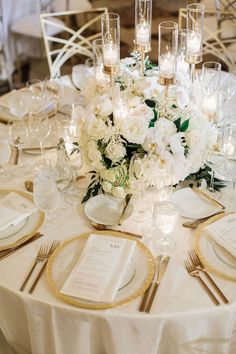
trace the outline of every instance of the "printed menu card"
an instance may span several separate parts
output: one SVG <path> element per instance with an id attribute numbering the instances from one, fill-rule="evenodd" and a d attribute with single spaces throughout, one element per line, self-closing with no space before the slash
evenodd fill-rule
<path id="1" fill-rule="evenodd" d="M 91 234 L 88 239 L 80 257 L 80 258 L 62 287 L 61 293 L 71 296 L 91 301 L 102 302 L 111 302 L 113 301 L 120 286 L 123 277 L 127 268 L 128 263 L 130 262 L 135 250 L 136 242 L 132 240 L 104 235 L 99 235 Z"/>
<path id="2" fill-rule="evenodd" d="M 11 225 L 15 225 L 23 220 L 36 211 L 37 209 L 33 203 L 28 199 L 16 193 L 12 192 L 0 199 L 0 231 L 2 231 Z"/>
<path id="3" fill-rule="evenodd" d="M 236 214 L 229 214 L 221 219 L 207 226 L 205 229 L 208 233 L 218 244 L 224 248 L 234 256 L 236 257 Z"/>

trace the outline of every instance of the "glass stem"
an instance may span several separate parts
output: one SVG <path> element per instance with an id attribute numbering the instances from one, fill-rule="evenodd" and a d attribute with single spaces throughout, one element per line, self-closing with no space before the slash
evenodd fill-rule
<path id="1" fill-rule="evenodd" d="M 39 141 L 41 153 L 42 158 L 44 162 L 46 162 L 43 148 L 42 140 L 40 139 Z"/>
<path id="2" fill-rule="evenodd" d="M 18 147 L 19 155 L 19 157 L 21 161 L 21 165 L 24 166 L 24 161 L 22 147 Z"/>

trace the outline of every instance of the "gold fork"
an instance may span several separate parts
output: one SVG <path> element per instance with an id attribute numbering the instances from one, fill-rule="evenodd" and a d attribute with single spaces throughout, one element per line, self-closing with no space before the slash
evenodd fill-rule
<path id="1" fill-rule="evenodd" d="M 186 269 L 190 276 L 196 277 L 199 281 L 207 293 L 215 304 L 215 305 L 219 305 L 220 304 L 218 300 L 209 288 L 203 279 L 201 278 L 199 270 L 197 270 L 193 264 L 188 260 L 185 260 L 185 265 Z"/>
<path id="2" fill-rule="evenodd" d="M 45 261 L 42 266 L 37 275 L 30 289 L 29 288 L 29 293 L 32 294 L 41 277 L 46 266 L 47 262 L 49 258 L 55 250 L 60 245 L 60 241 L 56 240 L 54 240 L 46 256 Z"/>
<path id="3" fill-rule="evenodd" d="M 23 282 L 23 283 L 20 288 L 20 291 L 22 291 L 24 290 L 26 285 L 27 285 L 29 279 L 37 264 L 37 263 L 42 262 L 46 259 L 48 250 L 48 246 L 44 244 L 42 244 L 34 261 Z"/>
<path id="4" fill-rule="evenodd" d="M 210 282 L 217 292 L 218 294 L 226 304 L 230 302 L 228 300 L 218 286 L 212 278 L 208 273 L 205 268 L 203 264 L 201 262 L 198 256 L 195 251 L 196 250 L 191 250 L 188 252 L 192 262 L 196 269 L 203 272 L 206 276 Z"/>

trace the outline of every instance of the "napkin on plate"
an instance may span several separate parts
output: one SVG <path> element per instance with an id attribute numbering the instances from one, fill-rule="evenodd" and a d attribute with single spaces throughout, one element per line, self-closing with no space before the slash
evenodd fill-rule
<path id="1" fill-rule="evenodd" d="M 15 225 L 20 222 L 26 218 L 30 215 L 34 213 L 37 209 L 33 203 L 29 200 L 14 192 L 10 192 L 10 193 L 0 199 L 0 216 L 1 214 L 0 223 L 0 231 L 4 230 L 11 225 Z"/>
<path id="2" fill-rule="evenodd" d="M 135 250 L 136 242 L 132 240 L 104 235 L 96 235 L 91 234 L 88 239 L 79 260 L 71 272 L 64 284 L 61 290 L 61 293 L 78 298 L 84 299 L 97 302 L 112 302 L 114 299 L 119 288 L 124 275 Z"/>
<path id="3" fill-rule="evenodd" d="M 206 227 L 205 229 L 211 238 L 235 257 L 236 257 L 236 214 L 230 214 L 214 222 Z"/>

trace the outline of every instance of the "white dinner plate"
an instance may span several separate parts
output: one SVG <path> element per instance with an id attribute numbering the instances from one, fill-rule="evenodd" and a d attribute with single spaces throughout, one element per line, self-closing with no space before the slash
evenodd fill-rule
<path id="1" fill-rule="evenodd" d="M 203 197 L 197 193 L 195 192 L 190 188 L 184 188 L 179 190 L 178 190 L 172 194 L 171 199 L 177 206 L 180 215 L 187 218 L 197 219 L 199 218 L 206 217 L 220 210 L 217 206 L 213 205 L 210 201 L 208 201 Z"/>
<path id="2" fill-rule="evenodd" d="M 116 225 L 121 214 L 124 206 L 125 200 L 123 199 L 114 198 L 114 197 L 102 194 L 101 194 L 89 199 L 86 203 L 84 209 L 85 214 L 91 221 L 109 226 Z M 132 215 L 133 209 L 133 205 L 130 201 L 124 215 L 124 219 L 126 219 Z"/>
<path id="3" fill-rule="evenodd" d="M 29 239 L 34 235 L 41 225 L 44 219 L 44 215 L 41 211 L 37 210 L 36 212 L 32 214 L 22 221 L 16 225 L 12 225 L 0 232 L 0 251 L 14 247 Z M 0 190 L 0 198 L 4 197 L 7 194 L 11 192 L 19 193 L 22 196 L 32 201 L 33 200 L 31 195 L 25 192 L 13 190 Z"/>
<path id="4" fill-rule="evenodd" d="M 128 266 L 120 287 L 113 302 L 112 303 L 98 302 L 94 302 L 62 294 L 60 291 L 70 273 L 77 263 L 88 238 L 90 234 L 103 235 L 107 235 L 111 237 L 117 237 L 135 240 L 133 237 L 113 231 L 92 231 L 76 236 L 66 241 L 58 247 L 48 261 L 47 270 L 47 278 L 49 286 L 53 293 L 56 297 L 75 306 L 90 309 L 97 309 L 95 310 L 110 308 L 127 303 L 139 296 L 143 294 L 151 282 L 154 274 L 155 264 L 153 257 L 147 247 L 137 239 L 136 241 L 136 245 L 130 266 Z"/>
<path id="5" fill-rule="evenodd" d="M 218 275 L 224 278 L 229 279 L 236 282 L 236 258 L 227 251 L 213 240 L 206 232 L 205 227 L 215 221 L 225 216 L 226 215 L 218 215 L 211 218 L 202 225 L 195 233 L 195 249 L 198 255 L 205 267 Z"/>

